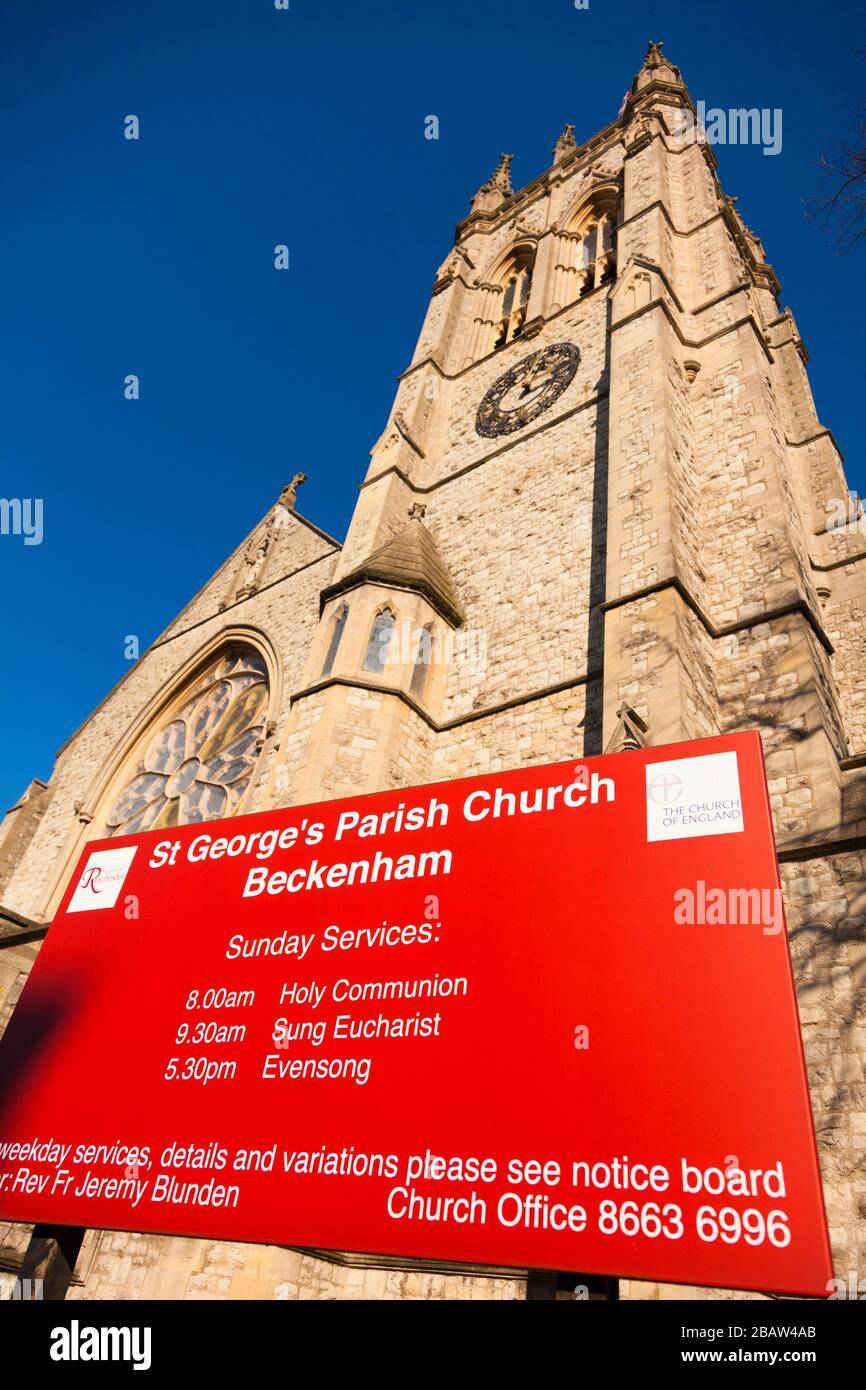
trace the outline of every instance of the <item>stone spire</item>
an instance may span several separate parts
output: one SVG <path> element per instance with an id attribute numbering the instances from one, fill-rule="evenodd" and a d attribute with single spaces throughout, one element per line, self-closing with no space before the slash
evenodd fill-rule
<path id="1" fill-rule="evenodd" d="M 406 589 L 419 593 L 453 626 L 460 626 L 464 621 L 464 615 L 457 598 L 450 575 L 440 555 L 433 537 L 424 522 L 426 507 L 416 502 L 408 511 L 408 524 L 358 566 L 322 592 L 321 599 L 323 605 L 333 597 L 366 582 Z"/>
<path id="2" fill-rule="evenodd" d="M 500 157 L 499 163 L 491 176 L 475 195 L 471 202 L 472 211 L 487 211 L 500 205 L 512 194 L 511 167 L 513 156 L 504 152 Z"/>
<path id="3" fill-rule="evenodd" d="M 635 95 L 650 83 L 658 81 L 683 85 L 680 71 L 661 51 L 663 41 L 649 41 L 648 48 L 641 68 L 636 75 L 632 84 L 631 95 Z"/>
<path id="4" fill-rule="evenodd" d="M 577 148 L 576 141 L 574 135 L 574 124 L 566 124 L 562 133 L 559 137 L 553 150 L 552 158 L 554 163 L 558 163 Z"/>
<path id="5" fill-rule="evenodd" d="M 501 153 L 500 161 L 495 170 L 487 187 L 492 187 L 502 192 L 505 197 L 510 196 L 512 192 L 511 167 L 513 155 L 506 153 Z"/>

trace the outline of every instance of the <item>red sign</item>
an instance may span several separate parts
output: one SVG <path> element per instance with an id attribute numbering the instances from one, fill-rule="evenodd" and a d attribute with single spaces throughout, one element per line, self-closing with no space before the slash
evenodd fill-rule
<path id="1" fill-rule="evenodd" d="M 0 1047 L 0 1217 L 362 1251 L 823 1295 L 832 1272 L 759 735 L 750 733 L 275 811 L 91 844 L 84 853 Z"/>

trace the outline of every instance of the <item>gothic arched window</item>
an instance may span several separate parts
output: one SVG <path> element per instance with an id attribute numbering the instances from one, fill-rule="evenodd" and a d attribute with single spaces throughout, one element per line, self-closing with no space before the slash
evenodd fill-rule
<path id="1" fill-rule="evenodd" d="M 197 678 L 186 697 L 166 721 L 143 741 L 140 753 L 119 794 L 115 798 L 106 818 L 104 835 L 110 836 L 203 821 L 234 814 L 247 787 L 263 740 L 269 692 L 266 664 L 260 654 L 250 647 L 230 649 Z"/>
<path id="2" fill-rule="evenodd" d="M 322 670 L 322 678 L 331 674 L 347 619 L 349 610 L 347 604 L 342 604 L 333 619 L 330 638 Z"/>
<path id="3" fill-rule="evenodd" d="M 521 336 L 531 289 L 534 258 L 534 252 L 529 248 L 520 248 L 515 253 L 499 277 L 502 285 L 502 295 L 494 347 L 499 348 Z"/>
<path id="4" fill-rule="evenodd" d="M 375 674 L 383 673 L 387 660 L 396 622 L 395 616 L 390 609 L 385 608 L 374 618 L 363 666 L 365 671 Z"/>
<path id="5" fill-rule="evenodd" d="M 432 624 L 428 624 L 421 630 L 409 692 L 419 698 L 423 696 L 433 656 L 433 629 Z"/>
<path id="6" fill-rule="evenodd" d="M 615 234 L 618 212 L 617 198 L 615 192 L 598 195 L 588 209 L 584 209 L 575 229 L 578 234 L 579 245 L 577 259 L 577 293 L 584 296 L 602 284 L 614 278 L 616 269 L 616 251 Z"/>

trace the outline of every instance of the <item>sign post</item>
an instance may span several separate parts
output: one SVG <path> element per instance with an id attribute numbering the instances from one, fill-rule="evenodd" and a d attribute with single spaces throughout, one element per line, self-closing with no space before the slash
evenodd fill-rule
<path id="1" fill-rule="evenodd" d="M 826 1295 L 832 1269 L 759 735 L 750 733 L 293 808 L 90 844 L 84 854 L 0 1048 L 7 1085 L 0 1120 L 0 1214 L 2 1218 L 385 1253 L 809 1295 Z"/>

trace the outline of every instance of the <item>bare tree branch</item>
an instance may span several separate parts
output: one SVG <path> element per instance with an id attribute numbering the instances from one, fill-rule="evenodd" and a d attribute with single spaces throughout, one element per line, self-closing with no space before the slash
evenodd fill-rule
<path id="1" fill-rule="evenodd" d="M 819 162 L 820 188 L 817 196 L 808 202 L 808 217 L 835 231 L 835 244 L 838 251 L 843 253 L 852 250 L 861 240 L 866 239 L 866 110 L 858 120 L 853 144 L 842 144 L 822 156 Z M 865 52 L 859 55 L 866 58 Z"/>

